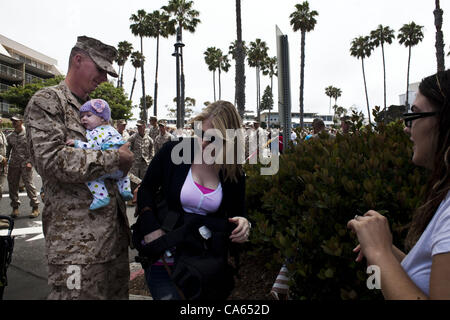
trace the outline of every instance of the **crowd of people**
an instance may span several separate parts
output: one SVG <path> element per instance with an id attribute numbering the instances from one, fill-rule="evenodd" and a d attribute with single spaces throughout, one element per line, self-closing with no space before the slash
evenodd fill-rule
<path id="1" fill-rule="evenodd" d="M 0 179 L 7 173 L 13 218 L 19 214 L 18 188 L 20 177 L 24 182 L 32 209 L 30 218 L 40 215 L 36 190 L 32 183 L 32 167 L 41 175 L 45 196 L 42 217 L 48 267 L 49 299 L 128 299 L 128 284 L 130 276 L 128 248 L 137 248 L 148 286 L 154 299 L 226 299 L 232 289 L 233 273 L 228 257 L 238 255 L 239 245 L 249 240 L 251 228 L 245 204 L 245 173 L 236 152 L 232 163 L 223 161 L 228 150 L 236 146 L 234 138 L 228 139 L 227 130 L 245 129 L 247 141 L 252 138 L 268 141 L 282 137 L 271 137 L 272 132 L 261 128 L 259 123 L 244 124 L 232 103 L 224 101 L 211 102 L 193 121 L 198 127 L 172 128 L 163 120 L 151 116 L 149 125 L 140 119 L 134 128 L 126 128 L 127 122 L 121 118 L 112 128 L 108 102 L 100 99 L 90 99 L 89 94 L 109 76 L 118 77 L 112 65 L 117 56 L 117 49 L 90 37 L 80 36 L 70 53 L 68 75 L 59 85 L 42 89 L 33 96 L 27 106 L 24 118 L 17 116 L 12 117 L 14 131 L 7 137 L 0 133 Z M 412 250 L 407 254 L 394 247 L 388 223 L 382 215 L 372 209 L 348 222 L 348 228 L 356 234 L 360 243 L 355 249 L 358 261 L 365 257 L 369 264 L 381 266 L 382 291 L 386 299 L 450 299 L 450 177 L 450 105 L 450 70 L 426 78 L 422 81 L 411 113 L 405 114 L 405 131 L 414 143 L 412 162 L 429 169 L 431 173 L 427 198 L 414 217 L 408 240 Z M 294 144 L 316 138 L 327 132 L 332 138 L 337 132 L 327 129 L 321 119 L 314 119 L 311 131 L 293 132 L 290 139 Z M 211 130 L 221 133 L 220 148 L 212 150 L 213 163 L 206 161 L 205 152 L 215 140 Z M 76 288 L 68 287 L 67 282 L 74 265 L 80 270 L 81 285 Z M 130 227 L 126 211 L 126 201 L 135 207 L 136 224 Z M 341 134 L 349 133 L 349 119 L 341 118 Z M 176 164 L 172 156 L 175 149 L 185 161 Z M 256 153 L 270 145 L 257 142 Z M 246 150 L 246 157 L 251 157 L 252 151 Z"/>

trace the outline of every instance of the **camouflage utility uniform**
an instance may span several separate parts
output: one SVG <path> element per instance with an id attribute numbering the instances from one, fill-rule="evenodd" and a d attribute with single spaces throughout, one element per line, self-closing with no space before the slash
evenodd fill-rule
<path id="1" fill-rule="evenodd" d="M 171 140 L 172 136 L 169 132 L 167 132 L 163 135 L 160 134 L 156 137 L 154 147 L 155 145 L 155 155 L 160 150 L 165 143 Z"/>
<path id="2" fill-rule="evenodd" d="M 7 147 L 7 140 L 3 132 L 0 129 L 0 199 L 2 198 L 3 184 L 4 184 L 6 179 L 7 165 L 6 149 Z"/>
<path id="3" fill-rule="evenodd" d="M 121 134 L 123 138 L 124 141 L 129 141 L 127 140 L 131 137 L 130 136 L 126 129 L 121 133 Z"/>
<path id="4" fill-rule="evenodd" d="M 85 130 L 80 121 L 79 111 L 82 102 L 73 95 L 63 80 L 58 86 L 42 89 L 33 96 L 26 109 L 25 121 L 32 161 L 37 171 L 41 175 L 46 193 L 45 206 L 42 217 L 49 267 L 48 281 L 52 288 L 49 299 L 128 299 L 129 268 L 128 255 L 128 246 L 130 242 L 130 233 L 125 204 L 121 198 L 116 183 L 112 180 L 106 178 L 105 183 L 111 199 L 109 205 L 93 212 L 88 209 L 93 198 L 85 183 L 96 179 L 105 174 L 117 171 L 119 167 L 119 154 L 117 150 L 94 151 L 67 147 L 65 143 L 67 139 L 86 141 Z"/>
<path id="5" fill-rule="evenodd" d="M 19 195 L 19 183 L 21 177 L 23 180 L 27 194 L 30 199 L 30 205 L 33 209 L 38 208 L 39 202 L 37 198 L 37 193 L 32 181 L 32 168 L 27 167 L 27 163 L 32 163 L 29 152 L 25 128 L 19 133 L 15 131 L 8 135 L 7 140 L 6 158 L 9 158 L 8 172 L 7 177 L 9 189 L 9 194 L 12 208 L 17 208 L 20 206 Z"/>
<path id="6" fill-rule="evenodd" d="M 153 139 L 154 142 L 156 138 L 159 134 L 159 130 L 158 125 L 154 125 L 156 126 L 151 126 L 148 131 L 149 136 Z M 156 152 L 155 153 L 156 155 Z"/>
<path id="7" fill-rule="evenodd" d="M 134 154 L 134 160 L 130 173 L 135 176 L 142 180 L 146 173 L 149 164 L 152 159 L 154 154 L 153 150 L 154 144 L 153 140 L 146 131 L 143 137 L 137 132 L 128 139 L 128 142 L 130 142 L 130 149 Z M 134 179 L 131 179 L 132 189 L 135 190 L 136 186 Z"/>

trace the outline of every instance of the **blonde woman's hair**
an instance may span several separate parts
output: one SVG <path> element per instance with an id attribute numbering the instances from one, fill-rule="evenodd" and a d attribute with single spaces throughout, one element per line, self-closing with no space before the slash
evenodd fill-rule
<path id="1" fill-rule="evenodd" d="M 234 148 L 234 158 L 232 164 L 227 164 L 225 160 L 221 166 L 221 167 L 225 180 L 237 181 L 238 176 L 243 174 L 242 165 L 237 161 L 238 154 L 237 149 L 244 146 L 242 141 L 241 141 L 235 136 L 233 140 L 227 141 L 226 130 L 231 129 L 237 130 L 242 128 L 242 122 L 241 118 L 233 104 L 227 101 L 220 100 L 210 104 L 198 115 L 191 120 L 191 122 L 202 122 L 209 119 L 213 127 L 213 128 L 220 131 L 224 139 L 224 150 L 230 150 L 230 148 Z M 226 152 L 222 152 L 222 157 L 226 156 Z"/>

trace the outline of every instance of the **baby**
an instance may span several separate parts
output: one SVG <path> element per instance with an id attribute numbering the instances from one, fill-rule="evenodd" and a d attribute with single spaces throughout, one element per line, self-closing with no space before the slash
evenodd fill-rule
<path id="1" fill-rule="evenodd" d="M 69 139 L 66 144 L 77 148 L 99 150 L 118 149 L 121 145 L 126 144 L 119 132 L 109 124 L 111 113 L 108 103 L 101 99 L 93 99 L 88 101 L 81 107 L 80 112 L 81 123 L 86 129 L 86 134 L 87 142 Z M 110 199 L 103 179 L 110 178 L 117 180 L 117 184 L 122 198 L 126 201 L 130 200 L 134 197 L 131 192 L 130 183 L 128 176 L 123 177 L 123 173 L 119 170 L 113 173 L 105 175 L 93 181 L 87 183 L 87 186 L 91 192 L 94 199 L 90 206 L 90 210 L 96 210 L 109 204 Z"/>

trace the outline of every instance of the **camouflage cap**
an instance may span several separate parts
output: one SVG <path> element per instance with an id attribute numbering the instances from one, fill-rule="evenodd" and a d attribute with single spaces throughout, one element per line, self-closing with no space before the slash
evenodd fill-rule
<path id="1" fill-rule="evenodd" d="M 118 54 L 117 48 L 107 45 L 96 39 L 85 36 L 78 36 L 76 45 L 74 46 L 83 50 L 88 54 L 98 67 L 104 70 L 113 77 L 118 77 L 118 75 L 114 69 L 112 65 Z"/>
<path id="2" fill-rule="evenodd" d="M 167 126 L 167 122 L 164 120 L 159 120 L 158 123 L 158 125 L 166 127 L 164 126 Z"/>
<path id="3" fill-rule="evenodd" d="M 136 124 L 136 126 L 145 126 L 145 122 L 142 120 L 138 120 Z"/>
<path id="4" fill-rule="evenodd" d="M 157 117 L 154 116 L 150 116 L 150 120 L 157 120 Z"/>
<path id="5" fill-rule="evenodd" d="M 16 114 L 12 116 L 11 119 L 11 120 L 18 121 L 23 121 L 23 116 L 19 114 Z"/>

